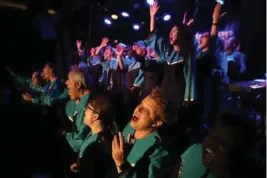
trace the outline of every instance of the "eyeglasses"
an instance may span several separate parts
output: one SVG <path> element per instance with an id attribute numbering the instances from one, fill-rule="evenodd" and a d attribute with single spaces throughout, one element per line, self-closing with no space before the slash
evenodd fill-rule
<path id="1" fill-rule="evenodd" d="M 84 109 L 84 111 L 90 110 L 94 112 L 95 113 L 99 113 L 91 107 L 90 106 L 86 106 Z"/>

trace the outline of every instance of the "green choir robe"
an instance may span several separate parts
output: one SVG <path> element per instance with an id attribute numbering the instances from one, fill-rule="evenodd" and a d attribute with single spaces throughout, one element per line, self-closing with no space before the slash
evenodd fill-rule
<path id="1" fill-rule="evenodd" d="M 173 75 L 178 75 L 175 73 L 171 73 L 174 71 L 169 70 L 171 66 L 177 65 L 181 63 L 183 63 L 183 72 L 185 84 L 184 99 L 187 100 L 196 100 L 195 77 L 196 67 L 194 54 L 189 55 L 191 56 L 186 57 L 182 56 L 177 52 L 166 42 L 162 36 L 163 35 L 160 35 L 158 30 L 154 30 L 150 35 L 148 39 L 144 41 L 146 45 L 150 46 L 159 56 L 160 58 L 155 62 L 161 63 L 165 63 L 164 74 L 165 75 L 170 73 L 168 72 L 171 72 L 170 76 Z M 169 80 L 169 76 L 166 79 L 164 75 L 162 83 L 164 83 L 164 80 Z M 170 83 L 168 87 L 167 88 L 173 87 L 173 84 Z M 178 89 L 179 91 L 179 88 L 175 88 L 175 90 Z M 178 82 L 182 82 L 180 81 L 175 81 Z"/>
<path id="2" fill-rule="evenodd" d="M 63 91 L 58 97 L 58 98 L 53 101 L 53 105 L 59 106 L 63 106 L 61 105 L 66 106 L 64 105 L 68 102 L 69 98 L 68 90 L 69 92 L 68 88 L 65 87 Z"/>
<path id="3" fill-rule="evenodd" d="M 44 88 L 40 85 L 35 85 L 32 83 L 32 79 L 30 78 L 24 77 L 16 74 L 12 71 L 10 71 L 10 73 L 13 79 L 16 83 L 17 84 L 22 86 L 28 88 L 28 91 L 27 92 L 32 95 L 35 96 L 39 94 L 44 93 Z"/>
<path id="4" fill-rule="evenodd" d="M 161 147 L 161 139 L 157 131 L 153 132 L 147 136 L 141 139 L 135 140 L 135 142 L 130 151 L 127 157 L 127 161 L 131 166 L 131 167 L 127 172 L 122 174 L 120 177 L 126 178 L 127 177 L 136 178 L 140 177 L 155 178 L 161 178 L 163 177 L 166 170 L 169 159 L 168 156 L 168 152 Z M 134 134 L 135 130 L 128 124 L 123 131 L 123 136 L 126 142 L 128 134 Z"/>
<path id="5" fill-rule="evenodd" d="M 44 87 L 44 91 L 41 96 L 35 97 L 33 97 L 32 101 L 35 105 L 36 104 L 47 106 L 51 106 L 54 101 L 59 97 L 62 91 L 61 88 L 62 85 L 60 80 L 59 79 L 55 79 L 57 80 L 52 81 L 46 85 Z"/>
<path id="6" fill-rule="evenodd" d="M 87 94 L 83 96 L 78 104 L 76 104 L 76 102 L 72 100 L 67 103 L 66 108 L 66 114 L 67 116 L 70 120 L 75 128 L 72 132 L 68 132 L 66 135 L 66 138 L 69 144 L 75 152 L 78 152 L 80 149 L 82 145 L 84 140 L 88 134 L 90 129 L 84 124 L 84 119 L 83 121 L 84 115 L 84 108 L 88 105 L 90 98 L 90 94 Z"/>
<path id="7" fill-rule="evenodd" d="M 180 175 L 176 177 L 178 178 L 199 178 L 203 176 L 207 170 L 207 168 L 203 165 L 202 160 L 202 144 L 194 144 L 185 151 L 181 156 L 181 164 L 178 172 L 176 173 L 180 172 Z M 210 174 L 207 174 L 209 175 L 205 178 L 212 178 L 214 177 Z"/>

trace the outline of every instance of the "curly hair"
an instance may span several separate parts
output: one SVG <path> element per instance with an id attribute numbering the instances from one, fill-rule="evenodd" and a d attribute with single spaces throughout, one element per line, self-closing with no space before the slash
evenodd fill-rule
<path id="1" fill-rule="evenodd" d="M 168 122 L 167 116 L 168 104 L 168 103 L 163 94 L 160 88 L 158 87 L 157 87 L 153 89 L 149 96 L 152 100 L 153 99 L 156 104 L 158 108 L 156 111 L 157 113 L 156 115 L 162 120 L 165 122 Z"/>

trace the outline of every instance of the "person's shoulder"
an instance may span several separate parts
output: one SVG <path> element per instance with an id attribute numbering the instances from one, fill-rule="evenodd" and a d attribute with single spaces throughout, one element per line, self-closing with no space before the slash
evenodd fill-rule
<path id="1" fill-rule="evenodd" d="M 184 159 L 188 157 L 195 157 L 193 156 L 198 155 L 200 154 L 201 156 L 202 150 L 202 144 L 194 144 L 192 145 L 180 156 Z"/>

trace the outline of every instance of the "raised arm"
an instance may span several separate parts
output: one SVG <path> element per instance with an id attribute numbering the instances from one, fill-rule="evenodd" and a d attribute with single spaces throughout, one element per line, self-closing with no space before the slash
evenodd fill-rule
<path id="1" fill-rule="evenodd" d="M 212 18 L 213 18 L 212 25 L 210 33 L 211 38 L 215 38 L 213 37 L 217 36 L 217 28 L 220 18 L 221 18 L 227 13 L 225 12 L 221 14 L 221 10 L 222 6 L 220 3 L 217 3 L 214 9 L 213 15 Z"/>
<path id="2" fill-rule="evenodd" d="M 118 61 L 118 63 L 120 70 L 123 70 L 124 69 L 123 62 L 122 61 L 124 57 L 123 54 L 123 48 L 121 47 L 118 49 L 116 49 L 116 53 Z"/>
<path id="3" fill-rule="evenodd" d="M 156 0 L 153 4 L 153 5 L 150 6 L 150 32 L 154 31 L 155 27 L 155 20 L 156 14 L 159 8 L 158 3 Z"/>
<path id="4" fill-rule="evenodd" d="M 102 41 L 100 45 L 100 46 L 97 47 L 95 53 L 95 55 L 99 55 L 102 49 L 107 46 L 107 45 L 109 41 L 109 39 L 105 37 L 101 39 L 103 40 Z"/>
<path id="5" fill-rule="evenodd" d="M 84 50 L 82 48 L 81 50 L 82 41 L 80 40 L 76 40 L 76 46 L 78 51 L 77 51 L 79 56 L 82 56 L 84 54 Z"/>

